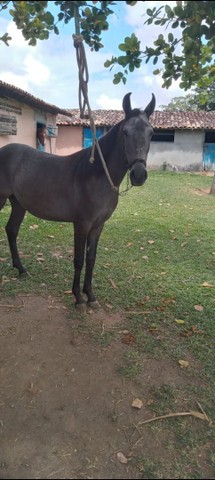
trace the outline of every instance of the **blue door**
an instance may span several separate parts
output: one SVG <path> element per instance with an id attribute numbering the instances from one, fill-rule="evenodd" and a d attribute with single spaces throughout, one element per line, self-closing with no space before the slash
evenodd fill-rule
<path id="1" fill-rule="evenodd" d="M 92 132 L 90 127 L 85 127 L 84 130 L 83 146 L 84 148 L 89 147 L 92 145 Z M 100 138 L 104 133 L 104 128 L 100 127 L 96 127 L 96 138 Z"/>
<path id="2" fill-rule="evenodd" d="M 215 171 L 215 143 L 211 143 L 207 144 L 204 144 L 203 157 L 203 162 L 204 170 L 209 171 Z"/>

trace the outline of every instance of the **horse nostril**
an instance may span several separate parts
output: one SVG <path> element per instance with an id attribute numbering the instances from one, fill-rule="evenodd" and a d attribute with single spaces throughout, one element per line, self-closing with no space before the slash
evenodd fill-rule
<path id="1" fill-rule="evenodd" d="M 142 161 L 134 164 L 130 172 L 130 176 L 131 184 L 134 186 L 141 186 L 146 181 L 147 177 L 147 172 L 144 165 L 143 166 L 143 162 Z"/>

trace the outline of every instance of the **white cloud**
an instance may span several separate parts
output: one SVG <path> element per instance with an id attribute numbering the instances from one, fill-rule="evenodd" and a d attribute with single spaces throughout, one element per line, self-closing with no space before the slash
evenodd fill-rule
<path id="1" fill-rule="evenodd" d="M 35 59 L 32 55 L 28 54 L 27 54 L 24 59 L 24 63 L 26 71 L 26 78 L 30 84 L 31 83 L 38 85 L 41 85 L 45 83 L 49 80 L 50 74 L 48 67 L 39 61 Z"/>
<path id="2" fill-rule="evenodd" d="M 12 40 L 10 42 L 10 47 L 21 48 L 19 49 L 25 48 L 29 48 L 28 43 L 24 38 L 21 32 L 22 31 L 18 29 L 13 21 L 11 21 L 8 23 L 7 30 L 8 34 L 12 37 Z"/>
<path id="3" fill-rule="evenodd" d="M 20 75 L 16 75 L 16 74 L 12 72 L 4 71 L 5 72 L 1 72 L 0 77 L 1 80 L 7 83 L 15 86 L 21 89 L 28 91 L 29 87 L 29 83 L 27 78 L 25 77 Z"/>
<path id="4" fill-rule="evenodd" d="M 100 94 L 97 100 L 97 101 L 98 108 L 101 108 L 106 110 L 110 109 L 111 110 L 121 110 L 122 108 L 122 99 L 120 98 L 121 99 L 114 97 L 109 97 L 108 95 L 104 94 Z"/>
<path id="5" fill-rule="evenodd" d="M 50 71 L 44 60 L 40 41 L 35 47 L 30 47 L 23 37 L 20 30 L 19 31 L 13 21 L 11 21 L 6 24 L 1 25 L 2 31 L 7 31 L 12 38 L 9 47 L 1 43 L 1 71 L 0 76 L 1 80 L 16 86 L 31 93 L 35 94 L 34 88 L 43 85 L 48 82 L 50 75 Z"/>

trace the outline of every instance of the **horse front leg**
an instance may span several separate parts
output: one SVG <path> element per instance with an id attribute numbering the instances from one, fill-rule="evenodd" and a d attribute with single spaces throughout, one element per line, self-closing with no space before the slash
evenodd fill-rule
<path id="1" fill-rule="evenodd" d="M 85 278 L 84 281 L 83 291 L 87 296 L 88 300 L 88 304 L 91 308 L 98 309 L 99 305 L 98 301 L 97 301 L 92 289 L 92 283 L 93 271 L 96 259 L 96 255 L 99 238 L 104 225 L 103 223 L 100 227 L 92 229 L 89 233 L 87 239 L 86 262 Z"/>
<path id="2" fill-rule="evenodd" d="M 23 266 L 20 259 L 17 246 L 17 238 L 20 226 L 24 218 L 26 210 L 21 206 L 14 196 L 11 196 L 9 200 L 11 204 L 12 209 L 10 217 L 6 226 L 6 231 L 12 259 L 12 266 L 18 269 L 20 275 L 26 274 L 26 270 Z"/>
<path id="3" fill-rule="evenodd" d="M 72 291 L 75 297 L 75 305 L 80 311 L 84 311 L 86 308 L 86 302 L 81 293 L 80 283 L 82 268 L 83 270 L 85 249 L 87 237 L 87 233 L 83 233 L 81 229 L 74 224 L 74 277 Z"/>

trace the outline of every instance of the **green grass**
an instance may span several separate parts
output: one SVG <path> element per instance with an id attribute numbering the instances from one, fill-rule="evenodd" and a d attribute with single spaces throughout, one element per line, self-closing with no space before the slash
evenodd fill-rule
<path id="1" fill-rule="evenodd" d="M 185 337 L 184 344 L 194 349 L 196 356 L 205 363 L 208 372 L 213 366 L 213 360 L 210 355 L 214 334 L 215 312 L 215 287 L 209 288 L 201 286 L 205 281 L 215 286 L 215 195 L 197 195 L 194 189 L 205 189 L 210 187 L 212 181 L 211 177 L 189 174 L 182 174 L 150 172 L 145 186 L 131 189 L 127 194 L 120 197 L 119 204 L 111 218 L 106 224 L 101 236 L 99 244 L 93 282 L 98 299 L 102 306 L 111 305 L 113 309 L 125 310 L 129 326 L 137 336 L 137 342 L 141 348 L 143 337 L 151 338 L 153 351 L 156 343 L 153 333 L 165 331 L 166 341 L 169 342 L 168 328 L 171 336 L 188 331 L 194 326 L 197 330 L 193 335 Z M 18 243 L 20 252 L 24 255 L 23 262 L 31 276 L 22 282 L 18 280 L 17 270 L 11 268 L 11 259 L 4 229 L 10 210 L 8 205 L 0 212 L 0 273 L 2 278 L 1 295 L 12 295 L 23 292 L 50 293 L 61 296 L 71 305 L 71 298 L 63 293 L 71 289 L 73 277 L 72 250 L 73 244 L 73 225 L 44 221 L 27 214 L 20 230 Z M 184 325 L 176 325 L 175 318 L 184 320 Z M 194 305 L 202 305 L 202 312 L 195 310 Z M 183 346 L 179 345 L 178 349 L 183 355 Z"/>
<path id="2" fill-rule="evenodd" d="M 195 400 L 199 400 L 211 419 L 215 421 L 214 406 L 215 269 L 215 195 L 201 194 L 204 189 L 210 189 L 212 177 L 187 173 L 151 172 L 145 186 L 131 189 L 127 194 L 120 197 L 118 207 L 104 228 L 99 244 L 93 282 L 97 298 L 104 309 L 122 312 L 126 321 L 124 326 L 135 338 L 134 344 L 129 346 L 117 374 L 135 380 L 143 367 L 141 360 L 143 355 L 162 360 L 166 358 L 174 362 L 183 359 L 189 362 L 188 373 L 199 379 L 199 386 L 188 385 L 174 388 L 167 385 L 150 391 L 153 402 L 151 409 L 152 414 L 159 415 L 191 405 L 196 409 Z M 19 233 L 19 249 L 25 256 L 23 262 L 31 276 L 22 282 L 18 280 L 17 272 L 11 269 L 11 262 L 4 229 L 11 208 L 7 205 L 0 213 L 0 253 L 1 297 L 23 293 L 53 294 L 61 297 L 71 308 L 71 316 L 76 315 L 70 295 L 65 295 L 65 291 L 71 290 L 73 278 L 72 250 L 73 244 L 73 225 L 42 221 L 27 214 Z M 170 457 L 169 463 L 163 465 L 161 459 L 134 455 L 132 462 L 138 468 L 141 478 L 196 478 L 204 478 L 195 451 L 209 445 L 207 453 L 210 467 L 214 469 L 213 428 L 201 422 L 195 434 L 189 432 L 188 419 L 168 420 L 169 436 L 166 447 Z M 105 348 L 118 338 L 114 328 L 101 337 L 94 335 L 95 343 Z M 150 426 L 160 433 L 168 427 L 159 424 Z M 176 448 L 178 452 L 171 461 L 172 450 Z M 196 310 L 195 305 L 203 307 L 202 311 Z M 176 323 L 177 318 L 185 323 Z M 37 260 L 42 257 L 43 263 Z"/>

